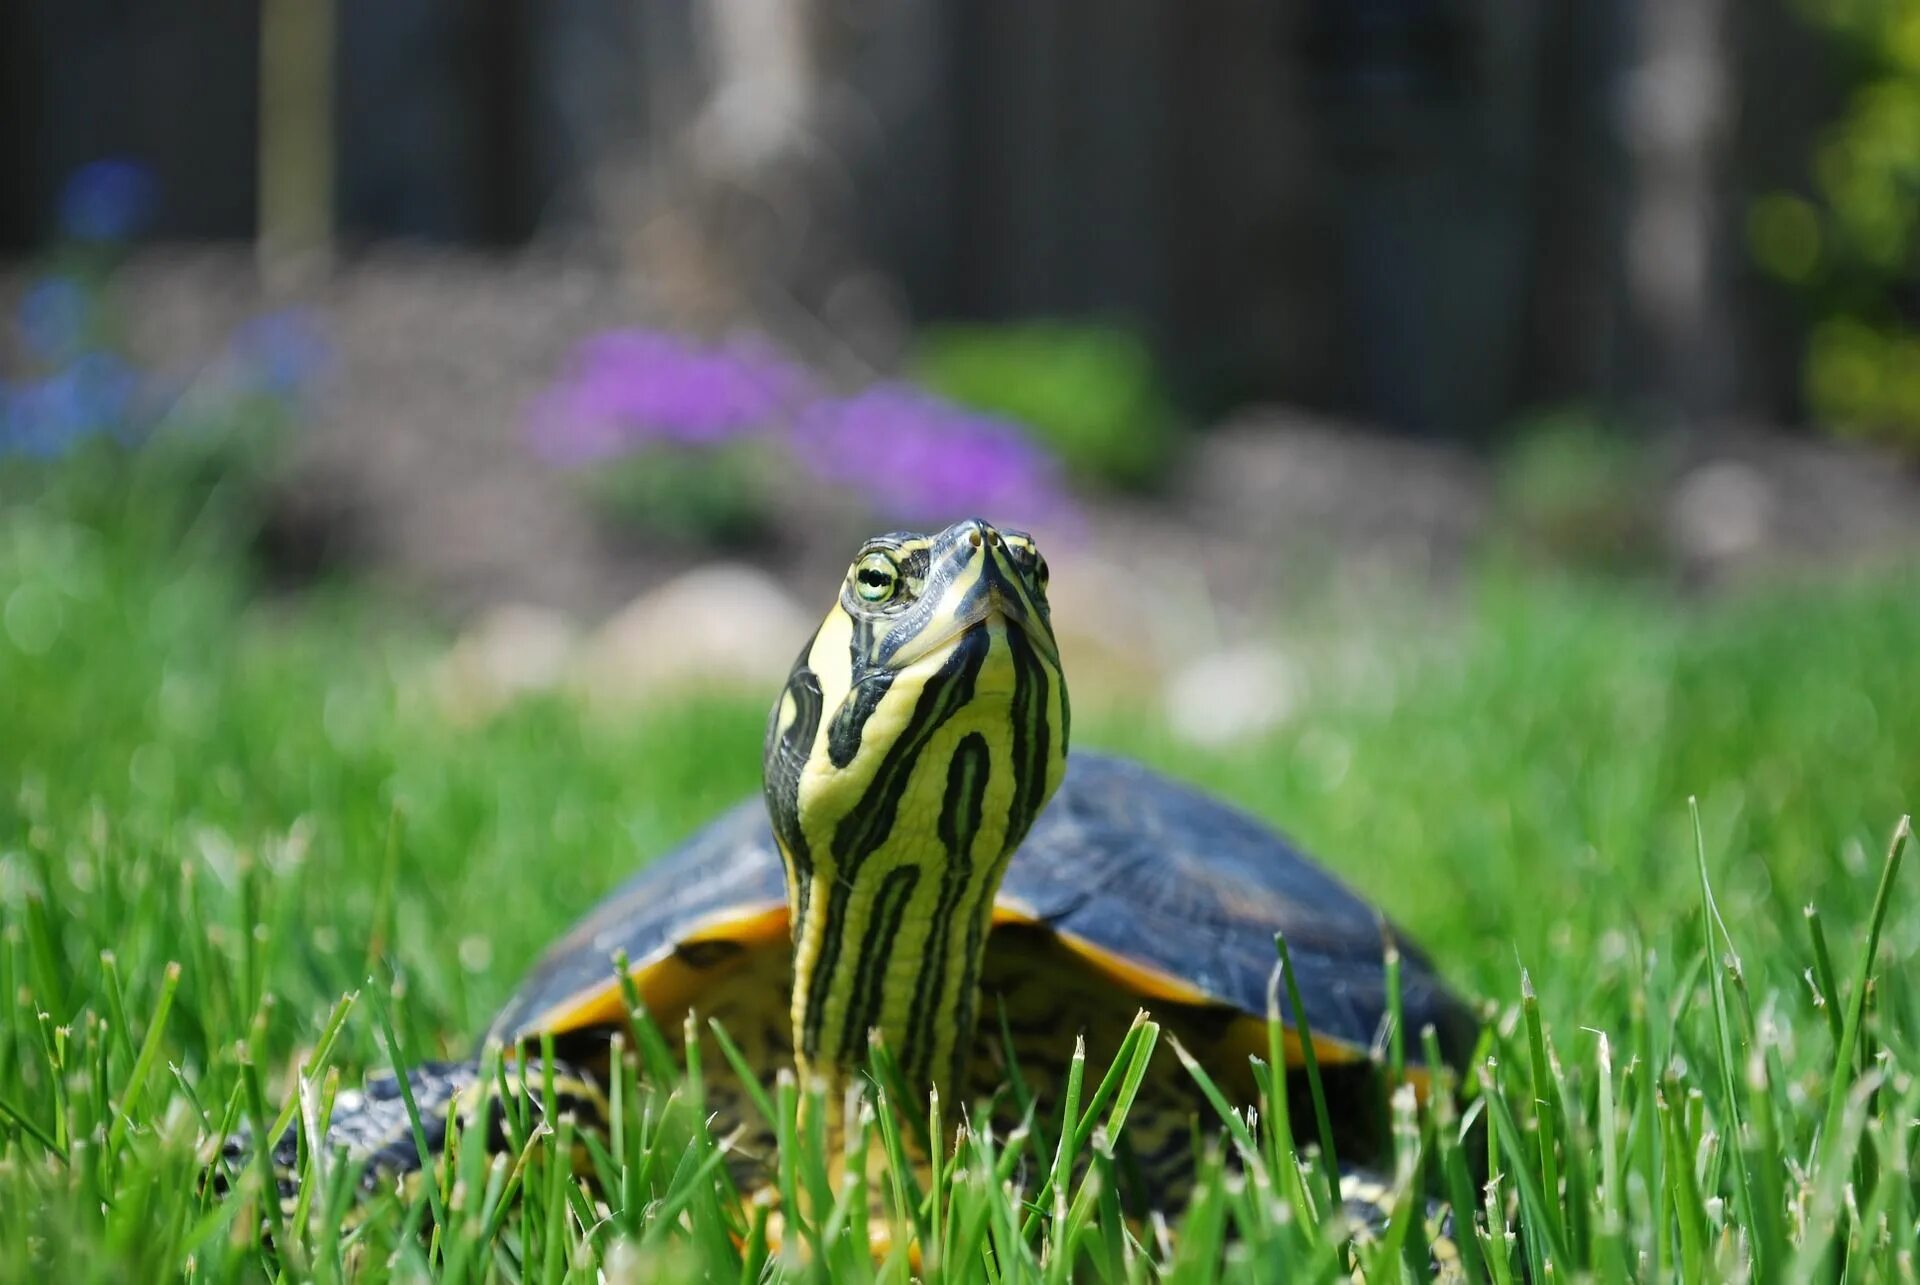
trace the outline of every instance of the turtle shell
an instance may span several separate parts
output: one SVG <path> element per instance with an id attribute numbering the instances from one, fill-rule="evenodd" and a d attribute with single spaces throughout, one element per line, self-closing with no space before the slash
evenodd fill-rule
<path id="1" fill-rule="evenodd" d="M 1477 1027 L 1469 1010 L 1374 908 L 1281 836 L 1246 814 L 1134 762 L 1076 751 L 1061 787 L 1012 858 L 999 895 L 987 951 L 1044 933 L 1143 1006 L 1214 1007 L 1264 1024 L 1278 932 L 1285 935 L 1316 1050 L 1324 1061 L 1363 1058 L 1385 1027 L 1389 1010 L 1382 950 L 1390 937 L 1400 944 L 1402 1010 L 1410 1033 L 1432 1024 L 1449 1061 L 1465 1058 Z M 551 948 L 495 1020 L 489 1035 L 503 1042 L 610 1026 L 619 1021 L 625 1004 L 611 961 L 624 951 L 639 993 L 657 1017 L 695 1006 L 727 969 L 789 949 L 784 870 L 761 801 L 744 801 L 622 885 Z M 768 996 L 768 1010 L 785 1014 L 786 995 Z M 1298 1024 L 1282 998 L 1282 1015 L 1291 1030 Z"/>

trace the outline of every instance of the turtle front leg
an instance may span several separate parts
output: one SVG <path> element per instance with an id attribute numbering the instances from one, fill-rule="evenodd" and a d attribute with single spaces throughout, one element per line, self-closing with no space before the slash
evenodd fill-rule
<path id="1" fill-rule="evenodd" d="M 400 1077 L 387 1072 L 370 1078 L 363 1089 L 344 1089 L 336 1096 L 324 1143 L 330 1157 L 360 1168 L 360 1187 L 370 1193 L 406 1184 L 423 1169 L 423 1156 L 437 1164 L 446 1153 L 450 1134 L 466 1130 L 479 1111 L 487 1112 L 486 1146 L 501 1151 L 508 1145 L 498 1086 L 486 1083 L 479 1060 L 422 1063 L 405 1072 L 405 1084 L 420 1120 L 422 1139 L 416 1139 Z M 605 1097 L 593 1076 L 557 1059 L 550 1064 L 557 1112 L 599 1128 L 608 1114 Z M 292 1209 L 299 1187 L 299 1129 L 297 1120 L 274 1140 L 270 1154 L 282 1208 Z M 510 1062 L 501 1069 L 506 1091 L 518 1097 L 533 1117 L 541 1116 L 548 1068 L 545 1063 L 524 1067 Z M 226 1140 L 215 1168 L 215 1182 L 227 1187 L 252 1161 L 256 1149 L 251 1131 L 244 1127 Z"/>

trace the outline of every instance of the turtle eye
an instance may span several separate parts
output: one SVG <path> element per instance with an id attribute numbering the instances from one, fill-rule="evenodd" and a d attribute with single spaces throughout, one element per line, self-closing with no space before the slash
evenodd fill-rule
<path id="1" fill-rule="evenodd" d="M 892 599 L 898 591 L 900 582 L 899 570 L 885 553 L 874 552 L 864 555 L 855 565 L 852 578 L 856 594 L 862 601 L 874 605 L 880 605 Z"/>
<path id="2" fill-rule="evenodd" d="M 1049 570 L 1046 560 L 1031 537 L 1022 531 L 1005 533 L 1006 547 L 1016 564 L 1027 574 L 1034 586 L 1043 592 L 1047 589 L 1049 581 Z"/>

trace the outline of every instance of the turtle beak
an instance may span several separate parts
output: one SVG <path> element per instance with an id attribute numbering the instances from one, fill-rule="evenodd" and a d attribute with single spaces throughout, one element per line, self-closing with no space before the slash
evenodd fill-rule
<path id="1" fill-rule="evenodd" d="M 889 667 L 897 669 L 910 665 L 972 630 L 997 619 L 1010 628 L 1017 628 L 1042 655 L 1057 665 L 1057 648 L 1043 607 L 1035 602 L 1011 560 L 1011 554 L 997 530 L 980 520 L 969 520 L 948 529 L 942 536 L 944 572 L 937 578 L 948 587 L 946 601 L 933 606 L 926 620 L 902 622 L 915 631 L 889 658 Z"/>
<path id="2" fill-rule="evenodd" d="M 1051 628 L 1041 610 L 1029 597 L 1021 577 L 1010 564 L 1008 551 L 996 535 L 986 549 L 986 564 L 982 573 L 986 588 L 986 605 L 980 616 L 983 620 L 998 614 L 1010 627 L 1018 627 L 1029 641 L 1051 661 L 1057 663 L 1057 653 Z"/>

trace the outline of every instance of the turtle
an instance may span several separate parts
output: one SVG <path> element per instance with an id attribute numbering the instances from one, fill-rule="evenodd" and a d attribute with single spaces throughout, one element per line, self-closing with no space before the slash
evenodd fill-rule
<path id="1" fill-rule="evenodd" d="M 1391 1011 L 1383 943 L 1398 945 L 1400 1015 L 1411 1031 L 1432 1027 L 1444 1062 L 1463 1064 L 1480 1029 L 1474 1011 L 1384 916 L 1288 840 L 1248 814 L 1132 760 L 1068 749 L 1071 710 L 1048 602 L 1049 567 L 1030 534 L 969 518 L 934 534 L 890 533 L 864 542 L 772 705 L 764 741 L 762 797 L 743 801 L 622 884 L 545 952 L 500 1011 L 482 1043 L 512 1047 L 552 1040 L 562 1103 L 591 1126 L 603 1111 L 609 1049 L 630 1016 L 628 982 L 662 1031 L 678 1034 L 689 1011 L 718 1023 L 765 1081 L 789 1067 L 832 1101 L 867 1068 L 871 1039 L 886 1045 L 907 1088 L 1006 1106 L 1011 1068 L 1041 1104 L 1052 1101 L 1077 1038 L 1094 1064 L 1113 1054 L 1144 1008 L 1241 1104 L 1258 1100 L 1250 1055 L 1267 1056 L 1276 934 L 1285 934 L 1303 1013 L 1278 998 L 1289 1062 L 1314 1050 L 1344 1161 L 1379 1147 L 1378 1041 Z M 361 1164 L 369 1188 L 419 1170 L 423 1158 L 404 1099 L 411 1096 L 434 1154 L 484 1079 L 479 1056 L 378 1077 L 337 1097 L 327 1139 Z M 1131 1208 L 1172 1207 L 1193 1177 L 1192 1121 L 1212 1112 L 1192 1076 L 1165 1054 L 1155 1056 L 1124 1130 Z M 720 1057 L 706 1057 L 706 1105 L 723 1127 L 753 1133 L 751 1100 Z M 774 1180 L 766 1127 L 735 1147 L 743 1189 L 768 1189 Z M 289 1173 L 298 1149 L 291 1130 L 274 1148 Z"/>

